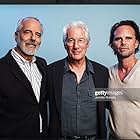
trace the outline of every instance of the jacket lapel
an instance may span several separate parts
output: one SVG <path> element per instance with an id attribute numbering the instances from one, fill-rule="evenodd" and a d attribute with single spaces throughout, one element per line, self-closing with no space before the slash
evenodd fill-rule
<path id="1" fill-rule="evenodd" d="M 42 93 L 47 93 L 46 88 L 46 77 L 47 79 L 46 73 L 47 69 L 46 71 L 47 65 L 47 64 L 44 60 L 44 64 L 42 63 L 38 57 L 37 58 L 36 63 L 38 68 L 42 75 L 41 87 L 40 92 L 40 99 L 44 94 L 44 96 L 47 95 Z"/>
<path id="2" fill-rule="evenodd" d="M 19 81 L 19 83 L 20 81 L 22 85 L 23 83 L 23 85 L 33 97 L 36 101 L 36 98 L 33 91 L 32 87 L 29 81 L 18 65 L 14 59 L 11 55 L 11 49 L 6 56 L 6 62 L 9 66 L 9 68 L 13 74 Z"/>
<path id="3" fill-rule="evenodd" d="M 55 95 L 55 99 L 57 107 L 59 113 L 61 113 L 61 103 L 62 99 L 61 101 L 62 95 L 63 81 L 64 67 L 64 59 L 61 61 L 59 61 L 61 62 L 57 64 L 56 67 L 55 66 L 53 70 L 54 70 L 53 74 L 54 72 L 53 79 L 54 77 L 53 81 L 54 79 L 54 85 L 56 86 L 55 89 L 54 93 Z"/>

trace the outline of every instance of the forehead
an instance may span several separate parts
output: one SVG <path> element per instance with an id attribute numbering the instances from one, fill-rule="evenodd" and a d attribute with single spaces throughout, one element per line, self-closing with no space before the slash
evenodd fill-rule
<path id="1" fill-rule="evenodd" d="M 131 26 L 127 25 L 121 25 L 123 26 L 119 26 L 114 32 L 114 36 L 115 35 L 128 34 L 135 35 L 135 31 Z"/>
<path id="2" fill-rule="evenodd" d="M 41 25 L 37 20 L 33 19 L 29 19 L 27 20 L 26 20 L 21 23 L 22 25 L 22 29 L 26 29 L 35 30 L 41 32 L 42 32 L 42 26 Z"/>
<path id="3" fill-rule="evenodd" d="M 85 30 L 83 28 L 79 27 L 72 27 L 68 29 L 67 32 L 68 37 L 69 36 L 74 35 L 81 36 L 85 36 Z"/>

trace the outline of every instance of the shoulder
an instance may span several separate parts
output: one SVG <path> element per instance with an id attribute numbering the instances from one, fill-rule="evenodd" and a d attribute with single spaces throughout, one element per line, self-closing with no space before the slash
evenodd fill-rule
<path id="1" fill-rule="evenodd" d="M 3 63 L 5 60 L 5 56 L 0 58 L 0 63 Z"/>
<path id="2" fill-rule="evenodd" d="M 47 61 L 45 60 L 46 59 L 38 56 L 36 56 L 37 62 L 42 63 L 46 65 L 47 65 Z"/>
<path id="3" fill-rule="evenodd" d="M 91 64 L 92 62 L 94 73 L 94 78 L 95 82 L 94 80 L 95 86 L 97 88 L 107 88 L 108 82 L 109 73 L 108 72 L 108 68 L 105 66 L 97 62 L 93 61 L 90 60 Z"/>
<path id="4" fill-rule="evenodd" d="M 90 60 L 88 60 L 92 63 L 94 71 L 106 71 L 104 72 L 108 71 L 108 68 L 105 66 L 97 62 Z"/>
<path id="5" fill-rule="evenodd" d="M 63 67 L 64 66 L 65 58 L 63 59 L 61 59 L 53 62 L 48 65 L 48 68 L 59 67 Z"/>
<path id="6" fill-rule="evenodd" d="M 36 55 L 36 59 L 40 61 L 46 61 L 45 58 L 37 56 Z"/>
<path id="7" fill-rule="evenodd" d="M 140 61 L 139 58 L 136 64 L 136 67 L 139 68 L 140 68 Z"/>
<path id="8" fill-rule="evenodd" d="M 111 66 L 108 68 L 108 70 L 110 75 L 111 75 L 115 72 L 116 72 L 118 68 L 118 64 L 116 64 Z"/>
<path id="9" fill-rule="evenodd" d="M 63 75 L 65 62 L 65 59 L 60 59 L 62 60 L 59 60 L 49 64 L 47 67 L 47 73 L 49 78 L 51 79 L 52 75 L 54 75 L 55 79 L 58 75 L 58 77 Z"/>
<path id="10" fill-rule="evenodd" d="M 0 64 L 4 64 L 2 63 L 7 64 L 7 62 L 12 61 L 10 60 L 14 58 L 11 56 L 11 50 L 9 50 L 7 54 L 6 54 L 0 58 Z"/>

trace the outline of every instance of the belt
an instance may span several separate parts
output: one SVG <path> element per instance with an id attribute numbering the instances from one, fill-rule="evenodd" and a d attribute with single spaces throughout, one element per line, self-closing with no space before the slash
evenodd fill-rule
<path id="1" fill-rule="evenodd" d="M 88 139 L 92 138 L 92 140 L 96 139 L 95 138 L 95 135 L 89 135 L 87 136 L 63 136 L 64 139 Z"/>

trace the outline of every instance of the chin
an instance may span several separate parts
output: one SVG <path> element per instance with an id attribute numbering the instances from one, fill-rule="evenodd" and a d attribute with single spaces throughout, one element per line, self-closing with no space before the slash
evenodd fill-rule
<path id="1" fill-rule="evenodd" d="M 82 58 L 80 57 L 74 57 L 73 60 L 78 61 L 82 60 Z"/>
<path id="2" fill-rule="evenodd" d="M 35 54 L 36 50 L 35 51 L 31 51 L 26 49 L 21 50 L 27 55 L 32 56 Z"/>

